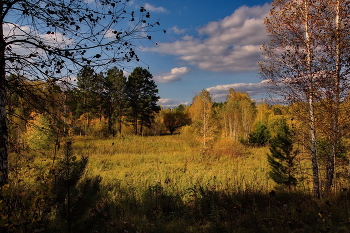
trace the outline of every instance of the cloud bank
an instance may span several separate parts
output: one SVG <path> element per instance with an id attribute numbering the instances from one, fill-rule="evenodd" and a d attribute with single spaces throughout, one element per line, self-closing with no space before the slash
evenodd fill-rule
<path id="1" fill-rule="evenodd" d="M 238 72 L 255 71 L 259 68 L 257 63 L 263 59 L 260 48 L 262 44 L 268 40 L 267 34 L 264 27 L 263 22 L 271 7 L 268 3 L 264 5 L 251 7 L 243 6 L 235 10 L 233 14 L 221 20 L 209 23 L 203 27 L 197 30 L 198 34 L 196 37 L 186 35 L 179 40 L 168 43 L 158 43 L 157 47 L 146 48 L 146 51 L 150 51 L 178 56 L 178 58 L 203 70 L 222 72 Z M 176 31 L 176 26 L 172 29 Z"/>
<path id="2" fill-rule="evenodd" d="M 179 106 L 181 104 L 185 105 L 189 105 L 191 103 L 187 102 L 178 100 L 170 99 L 159 99 L 158 104 L 160 105 L 164 108 L 173 108 Z"/>
<path id="3" fill-rule="evenodd" d="M 244 92 L 248 93 L 250 97 L 256 96 L 259 95 L 266 93 L 266 81 L 261 81 L 263 82 L 255 83 L 240 83 L 224 85 L 218 85 L 214 87 L 207 88 L 206 90 L 208 90 L 212 95 L 213 99 L 217 102 L 224 102 L 226 99 L 227 94 L 228 96 L 228 90 L 231 88 L 235 90 L 236 91 Z"/>
<path id="4" fill-rule="evenodd" d="M 176 81 L 180 81 L 182 76 L 183 75 L 191 71 L 190 70 L 188 67 L 180 67 L 178 68 L 173 68 L 169 73 L 165 73 L 165 74 L 154 77 L 155 80 L 160 83 L 171 83 Z"/>

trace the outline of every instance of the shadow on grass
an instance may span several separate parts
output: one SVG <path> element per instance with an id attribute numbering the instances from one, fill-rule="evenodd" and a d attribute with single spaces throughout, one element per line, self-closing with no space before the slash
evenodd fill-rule
<path id="1" fill-rule="evenodd" d="M 143 193 L 138 193 L 137 189 L 130 188 L 126 190 L 117 185 L 102 186 L 99 177 L 84 179 L 71 189 L 71 196 L 69 205 L 67 202 L 69 196 L 57 194 L 56 201 L 61 204 L 51 205 L 52 210 L 41 220 L 34 216 L 29 219 L 37 221 L 36 226 L 30 226 L 12 228 L 12 232 L 68 232 L 78 233 L 83 232 L 95 232 L 147 233 L 164 232 L 168 233 L 199 232 L 207 233 L 246 232 L 350 232 L 349 194 L 347 190 L 342 192 L 338 195 L 322 200 L 317 200 L 308 195 L 301 193 L 274 192 L 264 193 L 248 190 L 240 192 L 232 192 L 225 190 L 217 190 L 211 187 L 194 186 L 181 194 L 167 194 L 165 187 L 158 183 L 147 188 Z M 69 206 L 69 212 L 70 225 L 68 226 L 67 210 Z M 11 232 L 8 228 L 3 232 Z M 62 195 L 62 200 L 57 200 Z"/>
<path id="2" fill-rule="evenodd" d="M 136 192 L 119 190 L 116 192 L 124 192 L 114 202 L 105 201 L 102 210 L 104 217 L 98 232 L 182 232 L 310 232 L 350 232 L 348 191 L 346 191 L 335 197 L 322 201 L 313 199 L 311 196 L 300 193 L 290 193 L 278 192 L 273 195 L 250 191 L 246 191 L 239 193 L 233 193 L 226 191 L 215 190 L 209 187 L 196 186 L 188 190 L 185 195 L 189 198 L 185 201 L 180 195 L 167 194 L 160 183 L 149 187 L 142 195 L 141 199 L 136 199 Z"/>

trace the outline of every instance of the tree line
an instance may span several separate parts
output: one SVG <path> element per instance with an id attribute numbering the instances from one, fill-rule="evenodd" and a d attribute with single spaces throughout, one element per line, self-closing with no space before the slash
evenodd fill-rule
<path id="1" fill-rule="evenodd" d="M 125 77 L 123 71 L 116 68 L 109 69 L 105 74 L 102 73 L 96 74 L 91 67 L 85 67 L 77 74 L 77 87 L 71 90 L 73 99 L 73 105 L 70 109 L 75 119 L 86 118 L 85 131 L 87 131 L 91 120 L 97 117 L 101 120 L 102 116 L 108 123 L 108 135 L 116 136 L 115 128 L 121 134 L 123 124 L 132 124 L 135 135 L 142 134 L 144 127 L 150 127 L 155 117 L 155 113 L 159 112 L 160 108 L 157 104 L 159 98 L 158 94 L 158 90 L 151 73 L 147 70 L 140 67 L 135 68 L 128 78 Z"/>
<path id="2" fill-rule="evenodd" d="M 9 101 L 9 116 L 11 137 L 19 142 L 21 135 L 26 135 L 26 130 L 33 131 L 39 131 L 43 128 L 47 129 L 46 131 L 57 134 L 57 136 L 78 135 L 91 135 L 95 133 L 92 125 L 98 123 L 102 124 L 105 129 L 102 136 L 115 136 L 117 133 L 121 135 L 123 125 L 132 125 L 134 135 L 142 134 L 145 127 L 150 127 L 154 121 L 155 115 L 161 108 L 156 104 L 159 98 L 157 86 L 152 78 L 152 74 L 147 70 L 140 67 L 135 68 L 127 79 L 123 72 L 115 67 L 110 69 L 106 72 L 97 73 L 90 67 L 88 66 L 81 69 L 77 75 L 75 86 L 70 83 L 33 81 L 25 77 L 21 77 L 26 86 L 27 91 L 31 86 L 33 103 L 36 103 L 35 99 L 42 103 L 38 106 L 34 105 L 27 101 L 26 96 L 21 95 L 17 92 L 10 93 L 8 97 Z M 20 78 L 9 76 L 8 81 L 18 80 Z M 45 98 L 45 102 L 39 101 Z"/>

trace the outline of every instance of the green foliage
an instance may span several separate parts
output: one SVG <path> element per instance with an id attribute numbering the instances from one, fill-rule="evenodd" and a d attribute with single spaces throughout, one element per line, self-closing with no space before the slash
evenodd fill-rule
<path id="1" fill-rule="evenodd" d="M 72 144 L 71 142 L 67 142 L 64 149 L 64 157 L 59 160 L 55 168 L 52 172 L 54 176 L 52 191 L 56 197 L 54 203 L 56 207 L 56 218 L 52 228 L 64 229 L 64 232 L 75 232 L 84 231 L 88 229 L 90 230 L 99 219 L 91 219 L 90 211 L 101 198 L 100 187 L 101 177 L 97 176 L 88 178 L 83 178 L 88 161 L 88 157 L 83 157 L 80 159 L 73 155 Z"/>
<path id="2" fill-rule="evenodd" d="M 126 78 L 123 73 L 123 71 L 118 69 L 115 67 L 108 70 L 107 74 L 104 78 L 103 83 L 104 88 L 103 95 L 103 102 L 104 114 L 108 122 L 108 131 L 110 135 L 115 135 L 114 124 L 118 122 L 118 131 L 120 135 L 122 131 L 123 118 L 125 113 L 126 103 L 125 89 L 126 83 Z"/>
<path id="3" fill-rule="evenodd" d="M 37 114 L 31 122 L 30 127 L 28 127 L 27 132 L 26 132 L 28 144 L 30 148 L 39 150 L 42 149 L 47 149 L 51 147 L 54 143 L 56 138 L 55 133 L 50 123 L 49 118 L 42 114 Z"/>
<path id="4" fill-rule="evenodd" d="M 100 111 L 102 103 L 102 95 L 103 87 L 102 82 L 103 76 L 95 73 L 94 69 L 90 66 L 86 66 L 81 69 L 77 75 L 77 87 L 75 90 L 77 105 L 76 114 L 79 116 L 85 113 L 89 113 L 96 116 L 102 116 Z"/>
<path id="5" fill-rule="evenodd" d="M 270 154 L 268 154 L 268 161 L 271 168 L 269 175 L 276 183 L 288 187 L 289 190 L 297 184 L 297 180 L 295 176 L 296 169 L 295 159 L 299 152 L 293 149 L 293 134 L 285 120 L 281 121 L 277 130 L 277 135 L 270 140 Z"/>
<path id="6" fill-rule="evenodd" d="M 161 108 L 156 104 L 159 99 L 157 86 L 154 81 L 151 73 L 147 70 L 140 67 L 136 67 L 133 71 L 128 78 L 125 88 L 126 101 L 127 107 L 126 114 L 128 121 L 134 126 L 134 135 L 142 134 L 142 130 L 143 126 L 150 128 L 154 118 L 154 113 L 159 112 Z"/>
<path id="7" fill-rule="evenodd" d="M 270 131 L 269 130 L 266 125 L 259 121 L 256 125 L 254 131 L 250 133 L 248 138 L 248 142 L 254 144 L 258 146 L 265 146 L 269 141 L 271 137 Z"/>

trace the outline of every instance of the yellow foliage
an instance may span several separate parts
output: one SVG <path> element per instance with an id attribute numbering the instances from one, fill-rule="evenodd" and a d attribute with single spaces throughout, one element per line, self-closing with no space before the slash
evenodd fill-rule
<path id="1" fill-rule="evenodd" d="M 239 157 L 243 155 L 245 151 L 245 145 L 244 147 L 241 143 L 237 142 L 232 138 L 223 138 L 218 141 L 214 143 L 212 150 L 212 154 L 213 154 L 217 156 L 222 156 Z"/>

